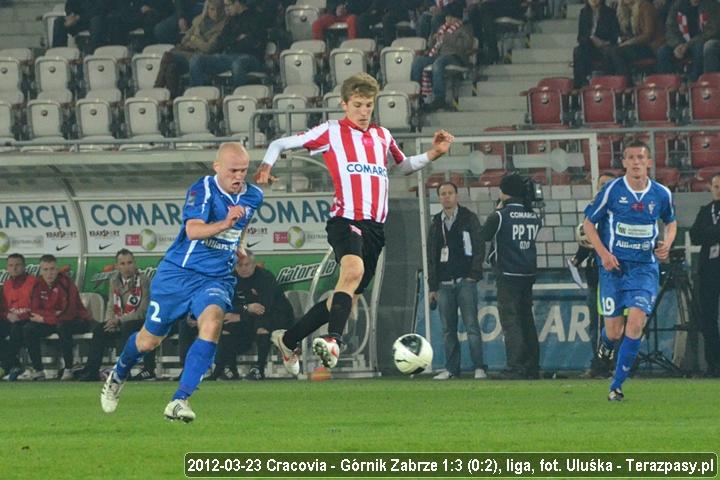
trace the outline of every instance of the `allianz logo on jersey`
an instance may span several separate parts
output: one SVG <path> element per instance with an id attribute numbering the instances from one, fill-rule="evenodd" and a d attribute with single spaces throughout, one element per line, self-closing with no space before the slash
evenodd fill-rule
<path id="1" fill-rule="evenodd" d="M 213 238 L 218 239 L 224 240 L 230 242 L 237 242 L 242 234 L 242 229 L 235 229 L 231 228 L 231 229 L 226 230 L 215 235 Z"/>
<path id="2" fill-rule="evenodd" d="M 626 237 L 635 238 L 651 238 L 654 234 L 654 224 L 637 225 L 633 225 L 617 222 L 615 230 L 616 234 Z"/>
<path id="3" fill-rule="evenodd" d="M 361 163 L 357 163 L 353 162 L 346 165 L 346 171 L 351 174 L 368 174 L 376 176 L 387 177 L 387 168 L 379 165 L 374 165 Z"/>
<path id="4" fill-rule="evenodd" d="M 637 250 L 649 251 L 652 247 L 651 241 L 644 241 L 640 243 L 635 243 L 623 240 L 618 240 L 615 244 L 617 247 L 626 249 Z"/>

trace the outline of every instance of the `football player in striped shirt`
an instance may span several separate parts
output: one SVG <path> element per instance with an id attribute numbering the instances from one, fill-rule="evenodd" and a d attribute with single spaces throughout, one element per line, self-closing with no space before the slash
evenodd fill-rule
<path id="1" fill-rule="evenodd" d="M 328 322 L 328 335 L 313 339 L 313 350 L 327 368 L 335 367 L 339 356 L 341 337 L 357 296 L 365 290 L 374 276 L 379 256 L 385 244 L 384 228 L 388 207 L 388 154 L 392 157 L 394 165 L 402 171 L 408 173 L 418 170 L 447 153 L 454 137 L 443 129 L 435 132 L 431 147 L 427 152 L 409 157 L 405 156 L 387 129 L 370 122 L 380 86 L 373 77 L 363 72 L 347 78 L 341 86 L 341 105 L 346 115 L 342 120 L 329 120 L 299 135 L 277 139 L 271 143 L 255 176 L 256 183 L 262 185 L 274 180 L 269 172 L 282 151 L 297 148 L 305 148 L 313 154 L 321 153 L 331 176 L 335 191 L 334 199 L 326 229 L 337 262 L 340 266 L 339 278 L 333 294 L 327 301 L 317 303 L 291 329 L 274 331 L 271 338 L 281 353 L 286 369 L 296 376 L 299 372 L 299 362 L 295 351 L 301 340 Z"/>

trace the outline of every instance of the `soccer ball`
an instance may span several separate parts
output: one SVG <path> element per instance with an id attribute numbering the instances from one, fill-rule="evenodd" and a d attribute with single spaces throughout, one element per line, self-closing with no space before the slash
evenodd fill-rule
<path id="1" fill-rule="evenodd" d="M 9 250 L 10 246 L 10 239 L 5 233 L 1 232 L 0 233 L 0 253 L 5 253 Z"/>
<path id="2" fill-rule="evenodd" d="M 584 230 L 583 223 L 580 223 L 576 228 L 575 232 L 575 236 L 577 241 L 580 246 L 589 249 L 594 249 L 586 234 Z"/>
<path id="3" fill-rule="evenodd" d="M 393 356 L 394 362 L 399 371 L 405 374 L 418 374 L 431 366 L 433 355 L 433 351 L 431 345 L 424 337 L 417 334 L 412 333 L 403 335 L 396 340 L 393 345 Z"/>
<path id="4" fill-rule="evenodd" d="M 154 249 L 157 245 L 157 236 L 152 230 L 148 229 L 143 229 L 140 233 L 140 243 L 143 249 L 150 251 Z"/>
<path id="5" fill-rule="evenodd" d="M 288 242 L 292 247 L 296 248 L 300 248 L 304 245 L 305 241 L 305 233 L 301 228 L 297 226 L 293 226 L 288 229 Z"/>

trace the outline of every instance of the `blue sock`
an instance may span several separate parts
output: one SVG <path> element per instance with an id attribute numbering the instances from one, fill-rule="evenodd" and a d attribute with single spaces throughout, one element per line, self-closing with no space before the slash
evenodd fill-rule
<path id="1" fill-rule="evenodd" d="M 614 377 L 610 387 L 611 390 L 620 388 L 628 376 L 635 362 L 641 343 L 641 339 L 632 339 L 626 336 L 625 337 L 620 346 L 617 359 L 617 363 Z"/>
<path id="2" fill-rule="evenodd" d="M 604 346 L 612 351 L 615 347 L 615 341 L 609 339 L 606 333 L 606 330 L 604 326 L 601 330 L 601 341 Z"/>
<path id="3" fill-rule="evenodd" d="M 115 368 L 116 375 L 118 380 L 122 380 L 126 379 L 134 365 L 141 361 L 145 354 L 145 352 L 139 352 L 136 345 L 136 340 L 138 332 L 134 332 L 129 338 L 120 356 L 117 361 Z"/>
<path id="4" fill-rule="evenodd" d="M 196 390 L 204 375 L 213 362 L 217 346 L 217 344 L 209 341 L 197 338 L 189 349 L 187 354 L 183 371 L 180 380 L 178 388 L 172 399 L 187 399 Z"/>

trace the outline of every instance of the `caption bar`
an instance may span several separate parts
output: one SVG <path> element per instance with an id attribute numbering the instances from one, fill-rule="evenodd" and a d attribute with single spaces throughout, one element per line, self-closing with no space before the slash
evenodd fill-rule
<path id="1" fill-rule="evenodd" d="M 335 452 L 319 453 L 189 453 L 185 455 L 184 473 L 190 478 L 215 477 L 326 477 L 347 478 L 370 477 L 402 478 L 435 477 L 613 477 L 657 478 L 668 477 L 715 477 L 718 472 L 718 459 L 716 453 L 474 453 L 341 453 Z"/>

